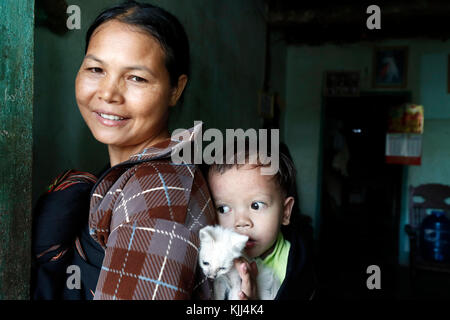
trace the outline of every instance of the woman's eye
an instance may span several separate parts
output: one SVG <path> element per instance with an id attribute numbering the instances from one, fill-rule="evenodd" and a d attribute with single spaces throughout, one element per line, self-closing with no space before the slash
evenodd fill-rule
<path id="1" fill-rule="evenodd" d="M 265 203 L 258 201 L 256 201 L 251 204 L 251 208 L 254 210 L 260 210 L 264 208 L 265 204 Z"/>
<path id="2" fill-rule="evenodd" d="M 100 73 L 104 71 L 102 69 L 97 67 L 92 67 L 94 68 L 89 68 L 87 69 L 93 73 Z"/>
<path id="3" fill-rule="evenodd" d="M 226 205 L 222 206 L 219 206 L 217 209 L 217 210 L 220 214 L 224 214 L 229 212 L 230 210 L 231 209 L 227 206 Z"/>
<path id="4" fill-rule="evenodd" d="M 147 82 L 147 80 L 138 76 L 132 76 L 129 78 L 133 81 L 138 82 Z"/>

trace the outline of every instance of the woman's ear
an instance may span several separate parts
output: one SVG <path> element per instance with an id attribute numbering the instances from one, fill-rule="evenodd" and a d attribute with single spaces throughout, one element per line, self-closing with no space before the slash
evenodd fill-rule
<path id="1" fill-rule="evenodd" d="M 293 207 L 295 201 L 293 197 L 291 196 L 286 198 L 284 203 L 282 221 L 282 225 L 289 225 L 290 221 L 290 219 Z"/>
<path id="2" fill-rule="evenodd" d="M 170 100 L 170 106 L 175 106 L 177 103 L 180 97 L 186 86 L 188 79 L 187 75 L 183 74 L 179 76 L 177 86 L 173 88 L 171 93 Z"/>

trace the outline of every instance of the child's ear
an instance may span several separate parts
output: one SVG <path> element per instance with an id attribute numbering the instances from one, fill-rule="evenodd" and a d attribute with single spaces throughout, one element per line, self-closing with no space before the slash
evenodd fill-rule
<path id="1" fill-rule="evenodd" d="M 282 225 L 289 225 L 292 211 L 295 200 L 292 196 L 288 197 L 287 197 L 284 202 L 283 212 L 282 221 Z"/>
<path id="2" fill-rule="evenodd" d="M 188 79 L 187 75 L 183 74 L 179 76 L 178 81 L 176 86 L 172 88 L 171 94 L 170 97 L 170 106 L 175 106 L 179 99 L 186 86 Z"/>

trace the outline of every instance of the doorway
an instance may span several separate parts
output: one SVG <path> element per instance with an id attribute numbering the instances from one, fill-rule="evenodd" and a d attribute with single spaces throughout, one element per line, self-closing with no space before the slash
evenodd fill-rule
<path id="1" fill-rule="evenodd" d="M 323 125 L 321 205 L 318 261 L 322 298 L 390 298 L 395 294 L 396 276 L 398 261 L 399 225 L 403 169 L 401 165 L 385 164 L 385 143 L 388 121 L 389 107 L 397 106 L 410 101 L 410 93 L 369 93 L 354 97 L 324 97 Z M 366 269 L 371 265 L 377 265 L 381 272 L 381 290 L 368 290 L 366 282 L 369 276 Z"/>

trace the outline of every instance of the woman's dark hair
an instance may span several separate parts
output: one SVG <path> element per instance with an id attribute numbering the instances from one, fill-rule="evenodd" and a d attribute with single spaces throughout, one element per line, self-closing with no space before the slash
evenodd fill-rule
<path id="1" fill-rule="evenodd" d="M 92 35 L 96 28 L 102 24 L 113 19 L 131 25 L 135 26 L 147 32 L 156 39 L 157 39 L 165 53 L 165 65 L 170 76 L 170 80 L 172 87 L 177 85 L 179 76 L 183 74 L 190 76 L 190 59 L 189 44 L 187 35 L 182 25 L 175 16 L 163 9 L 150 4 L 145 4 L 134 1 L 128 1 L 107 9 L 100 13 L 88 29 L 86 36 L 85 52 L 86 52 Z"/>

